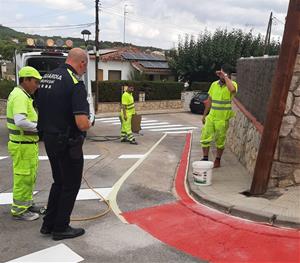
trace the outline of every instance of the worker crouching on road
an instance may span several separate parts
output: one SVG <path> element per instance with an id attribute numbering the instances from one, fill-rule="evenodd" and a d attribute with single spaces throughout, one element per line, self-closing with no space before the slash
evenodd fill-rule
<path id="1" fill-rule="evenodd" d="M 212 141 L 214 140 L 217 148 L 217 154 L 216 158 L 214 162 L 214 168 L 220 167 L 221 158 L 225 147 L 226 137 L 227 132 L 229 125 L 229 120 L 234 116 L 234 112 L 232 110 L 232 100 L 237 91 L 237 83 L 231 80 L 231 66 L 226 64 L 222 66 L 220 71 L 216 71 L 216 74 L 219 78 L 219 80 L 212 83 L 208 92 L 209 96 L 207 103 L 206 103 L 202 121 L 204 125 L 203 129 L 202 127 L 201 141 L 203 152 L 203 159 L 201 160 L 207 161 L 208 159 L 210 146 Z"/>
<path id="2" fill-rule="evenodd" d="M 40 208 L 34 205 L 33 200 L 33 191 L 35 186 L 38 164 L 38 141 L 37 124 L 38 118 L 36 110 L 34 109 L 32 96 L 38 88 L 41 77 L 38 71 L 34 67 L 25 66 L 19 72 L 19 86 L 14 88 L 8 97 L 7 108 L 7 125 L 9 132 L 8 150 L 11 156 L 13 163 L 13 202 L 11 212 L 14 218 L 20 220 L 31 221 L 39 218 Z"/>
<path id="3" fill-rule="evenodd" d="M 121 103 L 121 112 L 120 116 L 121 122 L 121 142 L 130 142 L 128 143 L 137 145 L 137 143 L 134 136 L 132 132 L 131 123 L 132 117 L 135 113 L 135 108 L 133 95 L 134 87 L 130 86 L 129 87 L 125 86 L 124 87 L 124 92 L 122 96 Z"/>

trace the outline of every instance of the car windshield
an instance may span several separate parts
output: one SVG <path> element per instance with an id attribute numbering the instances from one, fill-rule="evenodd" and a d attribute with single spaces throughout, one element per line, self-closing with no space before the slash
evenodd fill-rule
<path id="1" fill-rule="evenodd" d="M 28 66 L 31 66 L 38 70 L 39 72 L 42 76 L 48 72 L 53 70 L 59 67 L 59 66 L 65 62 L 66 58 L 67 57 L 31 57 L 33 58 L 28 58 L 27 63 Z"/>

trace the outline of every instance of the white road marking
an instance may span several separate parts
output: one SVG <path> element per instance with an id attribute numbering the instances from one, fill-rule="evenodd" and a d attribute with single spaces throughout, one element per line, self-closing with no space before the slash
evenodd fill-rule
<path id="1" fill-rule="evenodd" d="M 116 199 L 118 192 L 120 188 L 124 182 L 135 170 L 135 169 L 139 167 L 142 163 L 151 153 L 167 135 L 168 134 L 164 134 L 151 148 L 147 153 L 125 172 L 122 176 L 113 186 L 113 188 L 111 192 L 108 197 L 109 202 L 112 210 L 115 214 L 123 223 L 127 223 L 126 219 L 121 215 L 122 211 L 120 210 L 116 201 Z"/>
<path id="2" fill-rule="evenodd" d="M 167 131 L 182 130 L 189 130 L 198 129 L 198 127 L 194 127 L 190 126 L 192 127 L 187 127 L 171 128 L 167 128 L 163 129 L 165 128 L 159 129 L 155 129 L 149 131 Z"/>
<path id="3" fill-rule="evenodd" d="M 87 160 L 91 160 L 95 159 L 99 157 L 99 155 L 84 155 L 84 159 Z M 48 156 L 39 156 L 39 160 L 42 160 L 40 161 L 44 160 L 48 160 Z"/>
<path id="4" fill-rule="evenodd" d="M 119 120 L 116 119 L 114 120 L 110 120 L 100 121 L 103 123 L 114 123 Z"/>
<path id="5" fill-rule="evenodd" d="M 139 159 L 144 157 L 144 155 L 142 154 L 124 154 L 126 155 L 122 155 L 117 158 L 119 159 Z"/>
<path id="6" fill-rule="evenodd" d="M 165 125 L 170 123 L 168 122 L 161 122 L 157 123 L 142 123 L 141 126 L 145 126 L 160 125 Z"/>
<path id="7" fill-rule="evenodd" d="M 13 200 L 13 193 L 0 193 L 0 205 L 5 205 L 12 204 Z M 38 194 L 38 191 L 34 191 L 33 194 L 34 196 L 37 192 Z"/>
<path id="8" fill-rule="evenodd" d="M 99 121 L 112 120 L 116 120 L 120 118 L 118 117 L 109 117 L 107 118 L 99 118 L 95 119 L 95 121 Z"/>
<path id="9" fill-rule="evenodd" d="M 97 158 L 101 155 L 84 155 L 84 159 L 87 160 L 92 160 Z M 48 160 L 48 156 L 40 156 L 38 157 L 40 161 Z M 8 156 L 0 156 L 0 160 L 2 160 L 8 158 Z"/>
<path id="10" fill-rule="evenodd" d="M 60 262 L 65 262 L 76 263 L 80 262 L 84 260 L 84 258 L 83 258 L 77 254 L 67 246 L 64 244 L 58 244 L 60 245 L 53 246 L 49 248 L 41 250 L 37 252 L 21 257 L 15 259 L 7 262 Z"/>
<path id="11" fill-rule="evenodd" d="M 150 123 L 159 122 L 156 120 L 147 120 L 143 121 L 142 119 L 141 123 L 143 124 L 144 123 Z"/>
<path id="12" fill-rule="evenodd" d="M 172 131 L 168 132 L 164 132 L 167 134 L 186 134 L 191 132 L 189 131 Z"/>
<path id="13" fill-rule="evenodd" d="M 177 127 L 181 127 L 184 125 L 162 125 L 158 126 L 149 126 L 151 127 L 147 126 L 146 127 L 142 126 L 142 129 L 149 129 L 162 128 L 166 128 Z"/>
<path id="14" fill-rule="evenodd" d="M 76 199 L 78 201 L 86 200 L 90 200 L 99 199 L 99 196 L 94 192 L 90 189 L 80 189 Z M 108 196 L 112 189 L 113 188 L 93 188 L 93 189 L 106 199 L 107 199 Z"/>

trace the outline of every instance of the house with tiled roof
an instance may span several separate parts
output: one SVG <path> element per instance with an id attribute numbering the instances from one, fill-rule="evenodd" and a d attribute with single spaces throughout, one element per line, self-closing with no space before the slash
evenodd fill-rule
<path id="1" fill-rule="evenodd" d="M 170 68 L 166 59 L 164 55 L 159 52 L 146 53 L 141 51 L 137 48 L 131 47 L 126 47 L 122 48 L 113 49 L 105 50 L 100 50 L 100 59 L 98 67 L 98 80 L 127 80 L 132 79 L 132 76 L 137 73 L 139 74 L 143 74 L 145 80 L 156 81 L 163 80 L 174 81 L 175 77 Z M 94 80 L 95 78 L 95 57 L 92 53 L 90 56 L 90 63 L 91 79 Z"/>

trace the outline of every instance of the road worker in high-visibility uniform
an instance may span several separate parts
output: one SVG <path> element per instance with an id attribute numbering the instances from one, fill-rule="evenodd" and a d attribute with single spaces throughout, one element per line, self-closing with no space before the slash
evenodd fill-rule
<path id="1" fill-rule="evenodd" d="M 11 156 L 13 163 L 13 202 L 11 212 L 15 219 L 30 221 L 37 219 L 39 216 L 40 208 L 34 205 L 33 200 L 33 191 L 35 186 L 38 163 L 38 143 L 37 122 L 38 118 L 36 110 L 34 109 L 32 95 L 37 90 L 41 77 L 39 73 L 34 67 L 26 66 L 19 71 L 19 86 L 14 88 L 8 97 L 7 108 L 7 124 L 9 135 L 8 150 Z"/>
<path id="2" fill-rule="evenodd" d="M 208 92 L 209 96 L 208 100 L 205 104 L 205 109 L 202 121 L 204 125 L 202 129 L 201 138 L 201 143 L 203 151 L 203 161 L 207 161 L 209 154 L 209 149 L 212 141 L 215 140 L 217 150 L 217 154 L 214 163 L 214 168 L 220 167 L 221 159 L 225 147 L 226 137 L 227 132 L 229 125 L 229 121 L 234 115 L 232 108 L 232 100 L 237 91 L 238 87 L 236 82 L 231 80 L 231 66 L 226 64 L 221 67 L 221 70 L 215 72 L 219 78 L 219 80 L 212 83 Z"/>
<path id="3" fill-rule="evenodd" d="M 122 96 L 121 103 L 121 112 L 120 116 L 121 122 L 121 142 L 128 142 L 131 144 L 137 144 L 137 143 L 134 136 L 132 132 L 131 123 L 132 117 L 135 113 L 135 108 L 133 94 L 134 89 L 132 86 L 126 87 L 128 86 L 124 86 L 124 92 Z"/>

